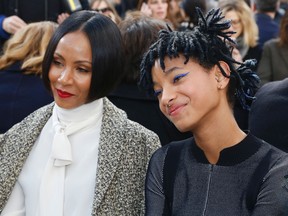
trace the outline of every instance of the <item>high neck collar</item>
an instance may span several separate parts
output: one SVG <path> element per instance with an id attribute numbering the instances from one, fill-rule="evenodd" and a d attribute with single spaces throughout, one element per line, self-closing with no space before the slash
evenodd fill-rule
<path id="1" fill-rule="evenodd" d="M 86 104 L 84 104 L 76 108 L 72 109 L 65 109 L 60 107 L 56 104 L 55 103 L 55 108 L 57 113 L 58 119 L 62 124 L 68 124 L 71 122 L 78 122 L 83 121 L 93 116 L 98 115 L 96 116 L 101 116 L 103 111 L 103 99 L 101 98 L 99 99 L 94 101 Z"/>

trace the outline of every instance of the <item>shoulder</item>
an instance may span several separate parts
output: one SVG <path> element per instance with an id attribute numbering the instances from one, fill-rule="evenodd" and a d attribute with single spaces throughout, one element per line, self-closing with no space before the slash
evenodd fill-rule
<path id="1" fill-rule="evenodd" d="M 254 145 L 259 145 L 258 156 L 260 158 L 265 158 L 270 165 L 270 167 L 272 167 L 277 164 L 279 163 L 283 163 L 280 161 L 283 161 L 287 166 L 288 168 L 288 153 L 285 152 L 279 149 L 267 142 L 255 136 L 250 133 L 250 139 L 252 144 L 253 141 Z M 287 169 L 287 173 L 288 175 L 288 171 Z"/>
<path id="2" fill-rule="evenodd" d="M 121 137 L 122 141 L 123 140 L 129 141 L 130 144 L 135 143 L 134 147 L 142 145 L 150 146 L 152 148 L 159 148 L 160 144 L 159 138 L 156 133 L 148 129 L 136 122 L 129 120 L 126 113 L 122 110 L 118 108 L 111 102 L 106 98 L 104 98 L 103 124 L 103 128 L 102 132 L 107 135 L 111 137 L 111 135 Z"/>
<path id="3" fill-rule="evenodd" d="M 288 92 L 288 78 L 287 78 L 283 80 L 270 82 L 262 86 L 258 91 L 255 96 L 256 96 L 256 100 L 257 102 L 257 98 L 262 96 L 266 96 L 268 97 L 264 100 L 269 99 L 274 100 L 278 98 L 278 97 L 282 98 L 284 95 L 285 97 Z M 283 99 L 285 99 L 284 97 Z"/>
<path id="4" fill-rule="evenodd" d="M 152 160 L 156 161 L 156 162 L 160 160 L 164 162 L 165 159 L 168 151 L 171 152 L 171 155 L 176 154 L 183 154 L 187 149 L 191 147 L 191 143 L 193 142 L 193 137 L 190 137 L 190 138 L 183 140 L 178 141 L 174 141 L 156 150 L 152 156 Z"/>
<path id="5" fill-rule="evenodd" d="M 265 50 L 266 49 L 272 49 L 279 48 L 278 43 L 279 45 L 279 38 L 274 38 L 272 39 L 271 39 L 264 43 L 263 49 Z"/>

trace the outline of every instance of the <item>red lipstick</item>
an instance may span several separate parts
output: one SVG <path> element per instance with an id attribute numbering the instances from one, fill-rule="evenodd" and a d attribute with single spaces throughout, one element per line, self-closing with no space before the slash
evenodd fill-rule
<path id="1" fill-rule="evenodd" d="M 57 88 L 57 93 L 59 97 L 64 98 L 68 98 L 72 96 L 73 96 L 73 94 L 63 91 L 62 91 L 58 89 Z"/>

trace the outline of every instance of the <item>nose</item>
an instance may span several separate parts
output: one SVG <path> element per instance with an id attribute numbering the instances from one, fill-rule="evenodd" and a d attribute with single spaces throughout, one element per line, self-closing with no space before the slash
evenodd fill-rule
<path id="1" fill-rule="evenodd" d="M 174 87 L 168 87 L 162 90 L 162 95 L 160 99 L 161 106 L 166 107 L 168 106 L 169 105 L 167 104 L 172 105 L 173 102 L 176 97 L 176 94 L 173 88 Z"/>
<path id="2" fill-rule="evenodd" d="M 58 77 L 58 82 L 62 83 L 63 84 L 71 84 L 73 81 L 72 74 L 71 70 L 70 70 L 67 68 L 65 68 L 60 74 L 59 79 Z"/>

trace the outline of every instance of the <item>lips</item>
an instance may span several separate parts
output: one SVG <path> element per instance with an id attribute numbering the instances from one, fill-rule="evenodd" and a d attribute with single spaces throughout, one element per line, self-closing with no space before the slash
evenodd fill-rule
<path id="1" fill-rule="evenodd" d="M 64 98 L 68 98 L 74 95 L 72 94 L 68 92 L 67 92 L 57 89 L 57 93 L 59 97 Z"/>
<path id="2" fill-rule="evenodd" d="M 174 116 L 178 114 L 179 112 L 185 105 L 180 105 L 176 106 L 171 106 L 168 111 L 169 116 Z"/>

